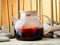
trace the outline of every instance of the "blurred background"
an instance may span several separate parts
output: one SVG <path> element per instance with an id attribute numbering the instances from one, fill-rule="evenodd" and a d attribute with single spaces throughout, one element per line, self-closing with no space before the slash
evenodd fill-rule
<path id="1" fill-rule="evenodd" d="M 9 29 L 8 32 L 10 32 L 11 25 L 13 25 L 12 20 L 11 21 L 12 16 L 17 17 L 15 18 L 20 18 L 20 13 L 19 12 L 20 10 L 27 11 L 38 11 L 38 15 L 45 15 L 49 17 L 52 21 L 52 26 L 53 24 L 53 20 L 54 20 L 59 23 L 60 23 L 60 12 L 59 14 L 60 10 L 60 0 L 0 0 L 0 29 L 1 27 L 1 26 L 7 24 Z M 46 22 L 46 18 L 41 16 L 40 17 L 41 20 L 44 24 Z M 56 22 L 56 24 L 57 24 L 57 23 Z M 6 29 L 6 31 L 7 31 L 7 30 Z"/>

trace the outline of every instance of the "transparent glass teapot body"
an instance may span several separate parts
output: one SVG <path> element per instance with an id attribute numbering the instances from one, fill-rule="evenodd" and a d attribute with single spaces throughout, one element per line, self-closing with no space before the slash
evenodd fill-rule
<path id="1" fill-rule="evenodd" d="M 39 40 L 43 38 L 43 33 L 44 33 L 43 29 L 43 25 L 42 24 L 38 18 L 37 12 L 35 11 L 25 11 L 27 12 L 23 11 L 20 11 L 20 19 L 16 20 L 15 21 L 15 25 L 14 23 L 15 27 L 15 35 L 18 40 L 30 40 L 28 41 L 33 40 Z"/>

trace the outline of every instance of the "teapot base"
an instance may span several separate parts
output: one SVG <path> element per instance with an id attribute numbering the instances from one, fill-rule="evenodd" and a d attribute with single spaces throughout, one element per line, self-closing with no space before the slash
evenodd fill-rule
<path id="1" fill-rule="evenodd" d="M 16 38 L 17 40 L 22 41 L 38 41 L 43 39 L 44 38 L 32 39 L 28 40 L 26 39 Z"/>

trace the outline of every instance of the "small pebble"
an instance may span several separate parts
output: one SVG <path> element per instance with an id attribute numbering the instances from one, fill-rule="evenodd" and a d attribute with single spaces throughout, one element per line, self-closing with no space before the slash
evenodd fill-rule
<path id="1" fill-rule="evenodd" d="M 53 35 L 53 38 L 56 38 L 54 39 L 58 38 L 57 35 Z"/>
<path id="2" fill-rule="evenodd" d="M 0 42 L 5 42 L 10 40 L 8 37 L 0 36 Z"/>
<path id="3" fill-rule="evenodd" d="M 9 33 L 0 33 L 0 36 L 2 36 L 10 38 L 10 39 L 14 37 Z"/>

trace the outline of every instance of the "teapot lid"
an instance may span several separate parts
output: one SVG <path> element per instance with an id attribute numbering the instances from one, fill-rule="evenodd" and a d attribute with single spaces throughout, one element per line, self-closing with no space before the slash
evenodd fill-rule
<path id="1" fill-rule="evenodd" d="M 37 11 L 33 10 L 31 11 L 18 11 L 21 13 L 37 13 Z"/>

